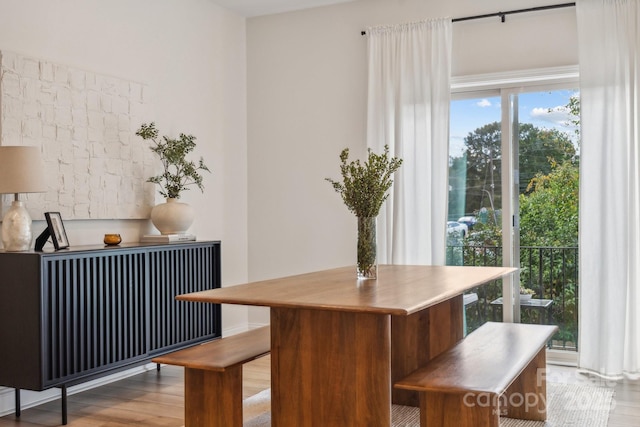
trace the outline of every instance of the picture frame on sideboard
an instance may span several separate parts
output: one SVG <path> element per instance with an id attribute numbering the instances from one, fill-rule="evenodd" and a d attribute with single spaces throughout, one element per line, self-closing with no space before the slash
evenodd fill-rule
<path id="1" fill-rule="evenodd" d="M 64 249 L 69 247 L 69 243 L 64 226 L 63 221 L 59 212 L 45 212 L 45 216 L 47 223 L 49 232 L 52 239 L 53 244 L 56 250 Z"/>

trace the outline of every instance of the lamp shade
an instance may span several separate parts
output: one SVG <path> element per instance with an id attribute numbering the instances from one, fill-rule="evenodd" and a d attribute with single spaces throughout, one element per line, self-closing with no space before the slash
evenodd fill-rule
<path id="1" fill-rule="evenodd" d="M 47 191 L 47 183 L 45 177 L 43 161 L 39 147 L 27 146 L 0 146 L 0 194 L 34 193 Z"/>

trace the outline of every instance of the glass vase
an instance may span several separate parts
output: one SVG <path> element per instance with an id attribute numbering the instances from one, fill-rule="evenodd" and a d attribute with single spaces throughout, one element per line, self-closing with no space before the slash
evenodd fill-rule
<path id="1" fill-rule="evenodd" d="M 357 217 L 358 229 L 357 252 L 357 275 L 358 279 L 377 279 L 376 240 L 376 217 Z"/>

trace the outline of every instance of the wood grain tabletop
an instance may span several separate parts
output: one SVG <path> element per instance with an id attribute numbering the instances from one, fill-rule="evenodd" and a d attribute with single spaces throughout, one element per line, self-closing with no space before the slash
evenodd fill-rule
<path id="1" fill-rule="evenodd" d="M 176 299 L 185 301 L 278 307 L 300 308 L 399 315 L 411 314 L 449 299 L 483 283 L 498 279 L 516 271 L 516 268 L 502 267 L 432 266 L 410 265 L 380 265 L 377 280 L 357 280 L 355 267 L 351 266 L 220 288 L 201 292 L 179 295 Z"/>

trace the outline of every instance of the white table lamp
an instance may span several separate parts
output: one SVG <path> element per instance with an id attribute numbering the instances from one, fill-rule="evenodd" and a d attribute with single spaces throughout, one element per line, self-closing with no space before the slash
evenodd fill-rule
<path id="1" fill-rule="evenodd" d="M 28 146 L 0 146 L 0 194 L 14 194 L 15 198 L 11 206 L 4 216 L 2 222 L 2 242 L 6 251 L 26 251 L 30 249 L 32 241 L 31 218 L 23 202 L 19 200 L 19 193 L 34 193 L 47 191 L 47 183 L 45 177 L 43 160 L 40 152 L 40 148 Z"/>

